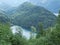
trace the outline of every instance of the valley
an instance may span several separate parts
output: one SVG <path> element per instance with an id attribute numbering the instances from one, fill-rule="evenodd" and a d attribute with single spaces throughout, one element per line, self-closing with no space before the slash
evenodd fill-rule
<path id="1" fill-rule="evenodd" d="M 41 2 L 42 1 L 44 0 L 41 0 L 40 2 L 39 4 L 38 0 L 37 1 L 33 0 L 34 1 L 30 0 L 28 1 L 26 0 L 25 1 L 24 3 L 24 1 L 19 3 L 17 3 L 19 1 L 15 2 L 16 1 L 12 2 L 14 1 L 11 2 L 9 3 L 8 4 L 9 0 L 7 3 L 3 2 L 0 3 L 0 45 L 60 45 L 60 10 L 59 13 L 57 13 L 59 8 L 59 6 L 60 2 L 58 5 L 56 4 L 58 3 L 55 4 L 56 1 L 52 0 L 54 1 L 51 0 L 50 3 L 45 4 L 46 3 L 45 2 Z M 14 6 L 16 5 L 13 6 L 13 3 L 12 5 L 10 4 L 13 2 L 15 4 L 16 2 L 17 4 L 15 8 Z M 54 5 L 54 9 L 53 7 L 53 4 Z M 56 5 L 58 6 L 56 7 L 55 6 Z M 45 3 L 44 4 L 43 4 L 41 3 Z M 57 14 L 59 15 L 54 15 Z M 50 5 L 51 3 L 52 5 Z M 46 1 L 48 0 L 45 0 Z M 23 4 L 20 4 L 21 3 Z M 50 9 L 52 10 L 49 10 Z"/>

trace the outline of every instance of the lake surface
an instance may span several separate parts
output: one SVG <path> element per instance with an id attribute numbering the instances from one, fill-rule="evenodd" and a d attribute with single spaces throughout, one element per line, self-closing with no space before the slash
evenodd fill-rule
<path id="1" fill-rule="evenodd" d="M 15 26 L 11 26 L 11 29 L 13 33 L 14 34 L 20 30 L 22 33 L 22 35 L 28 39 L 30 38 L 30 34 L 31 32 L 27 30 L 22 28 L 22 27 L 14 25 Z M 34 35 L 36 35 L 35 32 Z"/>

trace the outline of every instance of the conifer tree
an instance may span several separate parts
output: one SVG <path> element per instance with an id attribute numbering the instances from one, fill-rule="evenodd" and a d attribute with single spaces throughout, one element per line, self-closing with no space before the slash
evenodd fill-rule
<path id="1" fill-rule="evenodd" d="M 42 30 L 44 30 L 43 25 L 41 22 L 38 24 L 38 29 L 37 36 L 35 37 L 40 38 L 38 37 L 43 36 L 44 31 Z"/>
<path id="2" fill-rule="evenodd" d="M 60 9 L 59 12 L 57 19 L 57 23 L 56 27 L 59 31 L 60 29 Z"/>
<path id="3" fill-rule="evenodd" d="M 57 18 L 57 24 L 55 30 L 54 28 L 50 35 L 49 40 L 50 41 L 52 42 L 52 45 L 54 44 L 55 45 L 60 45 L 60 12 L 59 10 L 59 14 Z"/>

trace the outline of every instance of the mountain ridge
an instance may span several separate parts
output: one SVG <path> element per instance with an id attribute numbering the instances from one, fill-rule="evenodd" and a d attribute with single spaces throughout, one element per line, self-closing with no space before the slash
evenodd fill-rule
<path id="1" fill-rule="evenodd" d="M 16 13 L 11 16 L 13 19 L 12 18 L 13 21 L 12 22 L 13 24 L 21 26 L 25 28 L 30 28 L 32 26 L 38 27 L 38 23 L 41 22 L 45 25 L 44 27 L 46 28 L 54 25 L 55 23 L 56 16 L 54 14 L 43 7 L 34 5 L 35 4 L 31 4 L 28 2 L 24 2 L 23 4 L 18 7 Z M 46 24 L 47 22 L 47 26 Z"/>
<path id="2" fill-rule="evenodd" d="M 0 23 L 5 23 L 9 22 L 9 18 L 8 17 L 3 10 L 0 10 Z"/>

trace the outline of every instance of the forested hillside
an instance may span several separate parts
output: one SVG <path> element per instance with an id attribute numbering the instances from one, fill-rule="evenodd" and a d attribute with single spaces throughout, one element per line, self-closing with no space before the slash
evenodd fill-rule
<path id="1" fill-rule="evenodd" d="M 31 26 L 34 26 L 38 28 L 39 21 L 40 22 L 42 22 L 44 26 L 42 27 L 47 28 L 53 26 L 54 26 L 56 20 L 56 16 L 54 14 L 43 7 L 34 5 L 34 4 L 27 2 L 25 2 L 19 6 L 16 10 L 16 11 L 12 16 L 11 14 L 12 19 L 12 23 L 16 25 L 18 25 L 26 29 L 30 29 Z"/>
<path id="2" fill-rule="evenodd" d="M 13 8 L 8 11 L 7 10 L 7 14 L 4 10 L 0 10 L 0 45 L 60 45 L 60 12 L 59 10 L 58 16 L 56 16 L 51 12 L 43 7 L 39 6 L 33 4 L 28 2 L 25 2 L 19 6 L 18 7 L 13 9 Z M 24 36 L 23 36 L 22 32 L 23 34 L 22 30 L 25 29 L 27 31 L 27 30 L 31 32 L 28 33 L 30 34 L 30 38 L 28 39 Z M 17 28 L 12 30 L 11 27 L 17 25 L 18 28 Z M 14 30 L 15 31 L 16 29 L 16 31 L 14 34 L 13 31 Z M 26 35 L 27 32 L 25 34 L 28 38 L 28 35 Z"/>
<path id="3" fill-rule="evenodd" d="M 56 25 L 53 27 L 47 29 L 43 29 L 43 25 L 40 23 L 39 27 L 41 27 L 39 33 L 38 32 L 35 38 L 33 32 L 35 32 L 37 29 L 35 27 L 31 27 L 31 31 L 32 30 L 30 39 L 28 40 L 22 36 L 21 31 L 20 31 L 17 33 L 13 34 L 11 30 L 10 29 L 10 25 L 8 23 L 4 24 L 0 23 L 0 45 L 60 45 L 60 13 L 59 11 L 59 16 L 57 18 Z"/>
<path id="4" fill-rule="evenodd" d="M 0 10 L 0 22 L 6 23 L 9 22 L 10 19 L 8 17 L 3 10 Z"/>

